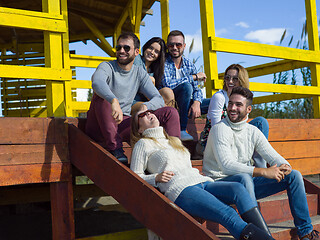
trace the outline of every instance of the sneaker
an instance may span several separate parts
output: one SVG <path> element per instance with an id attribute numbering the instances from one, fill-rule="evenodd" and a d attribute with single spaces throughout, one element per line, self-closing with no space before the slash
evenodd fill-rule
<path id="1" fill-rule="evenodd" d="M 312 232 L 300 238 L 302 240 L 318 240 L 320 239 L 319 234 L 320 233 L 316 230 L 313 230 Z"/>
<path id="2" fill-rule="evenodd" d="M 193 139 L 193 137 L 184 130 L 185 131 L 181 131 L 181 141 L 192 141 Z"/>
<path id="3" fill-rule="evenodd" d="M 121 162 L 123 163 L 127 163 L 128 162 L 128 158 L 127 157 L 124 153 L 124 150 L 121 148 L 117 149 L 108 151 Z"/>

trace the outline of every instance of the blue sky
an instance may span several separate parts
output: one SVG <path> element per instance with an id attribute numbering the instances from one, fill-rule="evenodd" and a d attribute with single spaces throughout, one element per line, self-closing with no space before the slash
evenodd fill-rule
<path id="1" fill-rule="evenodd" d="M 286 37 L 281 45 L 286 47 L 292 35 L 294 36 L 291 47 L 295 47 L 297 42 L 300 38 L 302 27 L 305 20 L 305 9 L 303 0 L 270 0 L 266 1 L 246 0 L 213 0 L 215 24 L 216 36 L 231 39 L 248 41 L 267 44 L 280 45 L 280 39 L 284 31 L 287 31 Z M 201 26 L 199 0 L 169 0 L 170 24 L 170 29 L 173 30 L 177 29 L 183 31 L 186 37 L 186 43 L 188 48 L 193 38 L 195 42 L 193 50 L 190 55 L 187 48 L 184 54 L 191 59 L 200 57 L 196 65 L 198 68 L 203 64 L 201 34 Z M 273 61 L 276 60 L 266 58 L 224 53 L 218 53 L 218 68 L 219 72 L 223 72 L 226 67 L 233 63 L 239 63 L 246 67 Z M 144 19 L 146 26 L 141 28 L 141 42 L 142 46 L 149 38 L 156 36 L 161 36 L 160 11 L 160 3 L 156 2 L 153 6 L 153 16 L 146 16 Z M 92 43 L 86 45 L 80 43 L 71 45 L 70 49 L 76 49 L 76 54 L 86 54 L 100 56 L 106 55 Z M 94 70 L 95 69 L 77 69 L 77 78 L 89 80 Z M 251 81 L 272 82 L 273 76 L 270 75 L 265 77 L 255 78 Z M 320 0 L 317 0 L 317 12 L 319 14 Z M 86 96 L 83 94 L 79 94 L 79 100 Z"/>
<path id="2" fill-rule="evenodd" d="M 231 39 L 278 45 L 283 32 L 286 28 L 287 32 L 286 37 L 281 45 L 287 46 L 291 36 L 294 36 L 293 42 L 291 46 L 295 47 L 297 41 L 300 37 L 303 24 L 305 20 L 305 9 L 303 0 L 270 0 L 266 1 L 248 0 L 213 0 L 216 36 Z M 195 0 L 169 0 L 170 24 L 170 29 L 173 30 L 177 29 L 183 31 L 186 37 L 187 48 L 194 38 L 195 44 L 193 51 L 189 54 L 186 48 L 185 55 L 191 59 L 200 57 L 196 65 L 198 68 L 203 64 L 202 55 L 201 27 L 199 1 Z M 273 61 L 273 59 L 224 53 L 218 53 L 218 68 L 219 72 L 223 72 L 226 67 L 233 63 L 239 63 L 246 67 Z M 147 16 L 143 19 L 145 23 L 145 27 L 141 27 L 141 46 L 153 36 L 161 36 L 160 9 L 160 3 L 156 1 L 153 7 L 153 16 Z M 70 44 L 70 50 L 76 50 L 76 54 L 96 56 L 105 56 L 107 55 L 93 43 L 88 41 L 87 45 L 80 43 Z M 90 80 L 92 74 L 95 69 L 77 68 L 77 79 L 84 80 Z M 255 78 L 251 81 L 272 82 L 273 75 L 263 77 Z M 86 91 L 80 91 L 78 94 L 78 100 L 86 100 Z M 318 20 L 319 22 L 320 0 L 316 0 L 317 6 Z"/>

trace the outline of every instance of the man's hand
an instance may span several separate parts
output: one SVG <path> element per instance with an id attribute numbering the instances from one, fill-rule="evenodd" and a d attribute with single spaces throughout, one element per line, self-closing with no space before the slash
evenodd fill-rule
<path id="1" fill-rule="evenodd" d="M 198 81 L 201 81 L 206 82 L 206 78 L 207 78 L 205 73 L 200 72 L 196 74 L 198 77 Z"/>
<path id="2" fill-rule="evenodd" d="M 283 165 L 279 165 L 281 166 L 279 167 L 282 172 L 286 175 L 290 174 L 292 170 L 291 166 L 290 166 L 286 164 L 281 164 Z"/>
<path id="3" fill-rule="evenodd" d="M 112 112 L 112 116 L 115 120 L 117 124 L 120 124 L 122 122 L 123 118 L 123 113 L 121 108 L 119 104 L 119 102 L 115 97 L 111 102 Z"/>
<path id="4" fill-rule="evenodd" d="M 165 171 L 161 173 L 156 176 L 155 181 L 156 182 L 162 182 L 164 183 L 169 182 L 174 175 L 175 174 L 171 171 Z"/>
<path id="5" fill-rule="evenodd" d="M 279 182 L 284 179 L 285 175 L 285 173 L 279 168 L 281 167 L 277 167 L 277 164 L 274 165 L 268 168 L 254 168 L 253 176 L 256 177 L 256 176 L 260 176 L 271 179 L 275 179 Z"/>
<path id="6" fill-rule="evenodd" d="M 198 101 L 194 101 L 189 110 L 188 115 L 190 117 L 194 119 L 200 117 L 201 115 L 200 102 Z"/>

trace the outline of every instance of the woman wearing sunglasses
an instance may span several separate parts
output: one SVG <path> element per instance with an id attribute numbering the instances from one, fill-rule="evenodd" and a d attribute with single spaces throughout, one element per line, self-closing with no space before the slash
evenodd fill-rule
<path id="1" fill-rule="evenodd" d="M 243 185 L 235 182 L 214 182 L 211 178 L 201 175 L 198 170 L 192 167 L 190 159 L 190 154 L 177 137 L 170 137 L 160 125 L 156 116 L 150 111 L 140 111 L 132 118 L 131 127 L 131 145 L 133 149 L 130 168 L 143 179 L 153 186 L 158 187 L 161 192 L 177 205 L 189 214 L 222 224 L 237 239 L 273 239 L 267 232 L 264 220 L 259 211 L 255 211 L 255 216 L 248 216 L 247 212 L 257 208 L 256 203 L 251 199 Z M 242 218 L 238 214 L 229 204 L 235 204 Z"/>
<path id="2" fill-rule="evenodd" d="M 225 70 L 224 79 L 223 89 L 215 93 L 212 97 L 209 105 L 206 124 L 204 129 L 201 134 L 200 139 L 197 145 L 197 153 L 202 155 L 205 148 L 207 142 L 207 138 L 211 127 L 227 116 L 226 109 L 227 104 L 228 106 L 229 97 L 231 92 L 234 87 L 241 86 L 249 89 L 249 78 L 247 70 L 242 66 L 238 64 L 232 64 Z M 249 123 L 259 128 L 264 135 L 268 138 L 269 130 L 269 125 L 266 119 L 262 117 L 257 117 Z M 266 167 L 266 163 L 259 155 L 255 153 L 253 157 L 255 162 L 255 167 Z"/>
<path id="3" fill-rule="evenodd" d="M 160 88 L 161 80 L 164 73 L 164 67 L 165 59 L 166 47 L 165 43 L 163 39 L 158 37 L 153 37 L 145 43 L 142 49 L 142 56 L 140 55 L 136 56 L 134 64 L 142 66 L 148 73 L 153 83 L 159 91 L 165 102 L 166 106 L 170 106 L 174 107 L 175 105 L 174 96 L 173 91 L 169 88 Z M 138 94 L 135 99 L 134 105 L 132 108 L 132 112 L 136 112 L 142 102 L 148 101 L 142 94 Z"/>

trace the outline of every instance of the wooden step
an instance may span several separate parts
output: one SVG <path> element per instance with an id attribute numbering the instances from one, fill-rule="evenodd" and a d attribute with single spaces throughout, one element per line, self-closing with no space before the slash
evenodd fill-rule
<path id="1" fill-rule="evenodd" d="M 262 214 L 264 217 L 268 225 L 279 223 L 291 220 L 293 219 L 291 213 L 286 192 L 281 194 L 277 194 L 263 199 L 258 200 L 258 204 Z M 310 216 L 317 216 L 317 210 L 318 212 L 317 204 L 318 198 L 316 194 L 307 194 L 307 199 L 309 208 L 309 212 Z M 213 222 L 207 221 L 206 225 L 208 229 L 215 233 L 219 234 L 229 232 L 223 226 L 217 223 Z"/>
<path id="2" fill-rule="evenodd" d="M 266 222 L 269 224 L 280 222 L 287 221 L 292 219 L 288 198 L 286 193 L 279 195 L 275 195 L 262 199 L 258 200 L 258 204 L 261 212 L 264 217 Z M 318 202 L 318 198 L 316 194 L 306 194 L 309 208 L 309 212 L 310 216 L 316 216 L 318 211 L 318 207 L 317 206 Z"/>
<path id="3" fill-rule="evenodd" d="M 270 224 L 268 225 L 273 237 L 277 240 L 297 240 L 299 239 L 296 233 L 296 230 L 294 226 L 293 220 L 288 220 L 290 221 L 286 221 L 278 223 Z M 320 215 L 315 216 L 311 217 L 312 222 L 314 230 L 320 231 Z M 220 238 L 222 240 L 230 240 L 235 239 L 227 232 L 223 233 L 216 233 L 216 236 Z"/>

